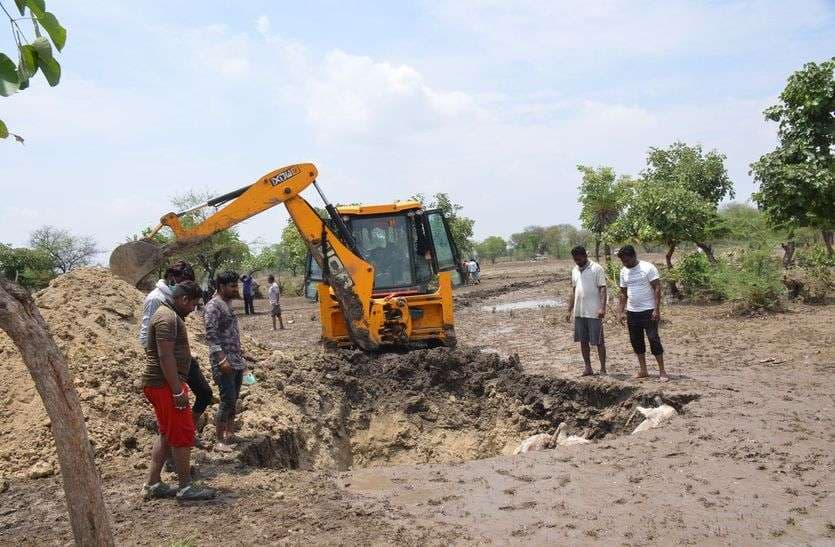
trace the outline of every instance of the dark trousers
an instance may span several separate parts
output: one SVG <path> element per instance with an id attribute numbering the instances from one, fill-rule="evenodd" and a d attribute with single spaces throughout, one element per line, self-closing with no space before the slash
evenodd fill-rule
<path id="1" fill-rule="evenodd" d="M 192 411 L 196 413 L 203 413 L 212 401 L 212 390 L 205 378 L 196 359 L 192 359 L 187 377 L 186 382 L 195 398 L 192 408 Z"/>
<path id="2" fill-rule="evenodd" d="M 213 378 L 219 389 L 220 402 L 216 414 L 216 420 L 222 423 L 228 423 L 235 420 L 237 402 L 242 384 L 243 370 L 234 370 L 227 374 L 220 371 L 219 367 L 213 365 Z"/>
<path id="3" fill-rule="evenodd" d="M 627 325 L 631 344 L 635 353 L 641 355 L 646 353 L 646 347 L 644 337 L 645 334 L 650 343 L 650 352 L 654 355 L 663 355 L 663 349 L 658 331 L 658 321 L 651 320 L 653 310 L 644 310 L 646 311 L 634 312 L 627 311 Z"/>
<path id="4" fill-rule="evenodd" d="M 249 295 L 250 296 L 244 295 L 245 314 L 254 314 L 253 296 Z"/>

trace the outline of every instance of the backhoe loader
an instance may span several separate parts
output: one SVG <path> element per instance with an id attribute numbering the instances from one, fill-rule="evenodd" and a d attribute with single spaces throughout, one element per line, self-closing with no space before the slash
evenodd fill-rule
<path id="1" fill-rule="evenodd" d="M 195 246 L 215 234 L 279 204 L 284 204 L 309 250 L 305 291 L 316 291 L 319 301 L 323 343 L 328 346 L 355 346 L 368 352 L 390 347 L 406 347 L 416 344 L 455 346 L 452 298 L 453 279 L 460 279 L 458 268 L 460 260 L 445 218 L 439 210 L 424 210 L 419 202 L 407 201 L 388 204 L 335 207 L 328 201 L 317 182 L 318 171 L 312 163 L 287 166 L 268 173 L 252 184 L 210 200 L 189 210 L 163 215 L 159 224 L 146 238 L 121 245 L 111 253 L 110 265 L 112 272 L 135 286 L 176 252 Z M 203 207 L 221 207 L 197 225 L 186 228 L 180 220 L 183 216 Z M 299 194 L 312 184 L 319 194 L 329 217 L 325 219 Z M 160 246 L 150 240 L 163 227 L 169 227 L 175 236 L 172 243 Z"/>

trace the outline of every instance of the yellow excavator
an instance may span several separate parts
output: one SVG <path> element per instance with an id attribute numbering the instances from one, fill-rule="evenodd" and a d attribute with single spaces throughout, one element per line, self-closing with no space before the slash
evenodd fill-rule
<path id="1" fill-rule="evenodd" d="M 121 245 L 111 253 L 110 268 L 113 273 L 135 285 L 165 262 L 169 257 L 278 204 L 284 204 L 309 250 L 305 284 L 306 296 L 318 296 L 323 340 L 328 347 L 356 346 L 368 352 L 389 347 L 407 347 L 414 344 L 455 346 L 452 298 L 452 285 L 460 280 L 459 257 L 446 220 L 440 210 L 425 210 L 417 200 L 386 204 L 335 207 L 328 201 L 317 182 L 318 171 L 312 163 L 287 166 L 268 173 L 252 184 L 215 198 L 188 210 L 164 215 L 159 224 L 146 238 Z M 329 218 L 323 219 L 300 194 L 312 183 L 325 205 Z M 221 207 L 199 224 L 185 228 L 180 217 L 203 207 Z M 171 229 L 175 241 L 166 245 L 154 244 L 151 239 L 163 226 Z"/>

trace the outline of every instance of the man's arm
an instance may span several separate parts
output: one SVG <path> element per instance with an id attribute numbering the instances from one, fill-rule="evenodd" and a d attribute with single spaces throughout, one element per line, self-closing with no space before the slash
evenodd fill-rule
<path id="1" fill-rule="evenodd" d="M 598 318 L 603 319 L 605 316 L 607 304 L 607 287 L 605 284 L 598 287 L 599 293 L 600 308 L 598 312 Z"/>
<path id="2" fill-rule="evenodd" d="M 628 296 L 626 287 L 620 287 L 619 303 L 618 308 L 618 320 L 623 323 L 623 316 L 627 301 Z"/>
<path id="3" fill-rule="evenodd" d="M 150 328 L 150 323 L 153 316 L 161 304 L 161 301 L 156 298 L 151 298 L 144 302 L 142 322 L 140 330 L 139 339 L 142 346 L 146 347 L 148 343 L 148 332 Z"/>
<path id="4" fill-rule="evenodd" d="M 228 373 L 231 369 L 226 356 L 221 345 L 220 326 L 220 318 L 221 310 L 216 304 L 210 306 L 206 306 L 204 314 L 204 321 L 206 338 L 209 343 L 209 348 L 210 354 L 215 355 L 220 368 L 223 373 Z"/>
<path id="5" fill-rule="evenodd" d="M 654 293 L 655 307 L 652 314 L 652 320 L 656 321 L 660 321 L 660 312 L 662 292 L 660 280 L 655 278 L 654 280 L 650 282 Z"/>
<path id="6" fill-rule="evenodd" d="M 566 322 L 570 322 L 573 313 L 576 287 L 572 284 L 571 296 L 568 301 L 568 309 L 565 318 Z"/>

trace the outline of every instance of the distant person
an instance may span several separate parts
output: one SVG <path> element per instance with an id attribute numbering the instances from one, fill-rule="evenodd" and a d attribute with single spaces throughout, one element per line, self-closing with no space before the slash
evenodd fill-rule
<path id="1" fill-rule="evenodd" d="M 590 346 L 596 346 L 600 365 L 600 374 L 606 374 L 606 350 L 605 346 L 603 320 L 605 316 L 607 301 L 606 275 L 603 268 L 597 263 L 589 259 L 586 250 L 583 246 L 577 246 L 570 251 L 575 264 L 571 275 L 572 293 L 566 318 L 567 323 L 574 317 L 574 341 L 580 343 L 580 348 L 585 366 L 582 376 L 588 376 L 593 374 L 590 356 Z"/>
<path id="2" fill-rule="evenodd" d="M 285 327 L 282 318 L 280 303 L 280 288 L 273 275 L 268 275 L 268 281 L 270 285 L 268 291 L 268 297 L 271 307 L 271 311 L 273 330 L 276 330 L 276 318 L 280 324 L 280 328 L 284 331 Z"/>
<path id="3" fill-rule="evenodd" d="M 469 282 L 469 263 L 465 260 L 461 260 L 461 266 L 462 284 L 466 286 Z"/>
<path id="4" fill-rule="evenodd" d="M 474 284 L 480 284 L 480 268 L 478 264 L 473 257 L 467 264 L 468 273 L 470 281 Z"/>
<path id="5" fill-rule="evenodd" d="M 249 275 L 243 275 L 240 279 L 242 286 L 245 313 L 246 315 L 255 314 L 253 300 L 253 278 Z"/>
<path id="6" fill-rule="evenodd" d="M 159 434 L 154 444 L 150 469 L 147 481 L 143 488 L 145 499 L 176 497 L 181 500 L 202 500 L 215 498 L 215 490 L 191 484 L 190 453 L 195 441 L 195 426 L 189 407 L 189 391 L 186 381 L 192 362 L 187 330 L 184 318 L 194 310 L 201 296 L 200 288 L 192 281 L 182 281 L 169 289 L 170 299 L 161 303 L 150 319 L 147 330 L 148 345 L 145 350 L 147 363 L 142 378 L 143 393 L 153 406 L 157 421 Z M 161 481 L 161 472 L 169 453 L 172 453 L 179 485 L 174 489 Z"/>
<path id="7" fill-rule="evenodd" d="M 633 245 L 626 245 L 616 252 L 623 265 L 620 274 L 620 285 L 621 291 L 618 312 L 618 319 L 623 324 L 623 312 L 626 307 L 626 322 L 632 347 L 638 358 L 639 364 L 639 372 L 636 378 L 644 378 L 648 376 L 645 353 L 646 349 L 644 334 L 649 341 L 651 353 L 655 356 L 659 371 L 659 380 L 665 382 L 669 380 L 664 367 L 663 349 L 658 330 L 660 320 L 661 292 L 660 276 L 656 267 L 649 262 L 638 260 Z"/>
<path id="8" fill-rule="evenodd" d="M 147 349 L 149 341 L 148 331 L 151 318 L 159 307 L 165 303 L 172 304 L 171 290 L 173 286 L 184 281 L 194 281 L 195 276 L 191 265 L 184 261 L 177 261 L 168 268 L 165 273 L 165 278 L 158 281 L 154 290 L 145 297 L 142 321 L 140 326 L 139 339 L 141 345 Z M 201 419 L 206 408 L 212 403 L 212 391 L 202 372 L 197 359 L 192 358 L 189 370 L 185 380 L 195 398 L 192 408 L 192 414 L 195 427 L 200 431 Z"/>
<path id="9" fill-rule="evenodd" d="M 205 305 L 204 317 L 206 337 L 209 347 L 213 378 L 219 389 L 220 401 L 216 416 L 216 433 L 217 441 L 215 449 L 222 452 L 231 452 L 237 401 L 240 393 L 245 366 L 241 348 L 238 320 L 231 306 L 231 300 L 240 297 L 238 290 L 238 275 L 234 272 L 224 272 L 217 276 L 215 296 Z"/>

